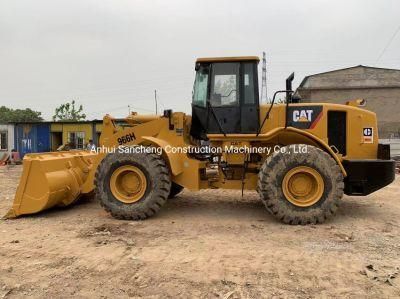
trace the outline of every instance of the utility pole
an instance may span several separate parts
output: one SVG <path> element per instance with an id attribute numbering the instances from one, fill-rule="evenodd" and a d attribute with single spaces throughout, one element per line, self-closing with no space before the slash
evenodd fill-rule
<path id="1" fill-rule="evenodd" d="M 266 68 L 266 53 L 264 52 L 263 51 L 262 69 L 262 81 L 261 96 L 261 101 L 262 103 L 264 98 L 266 102 L 267 100 L 268 102 L 267 93 L 267 85 Z"/>
<path id="2" fill-rule="evenodd" d="M 155 102 L 155 113 L 157 116 L 158 112 L 157 97 L 157 90 L 154 90 Z"/>

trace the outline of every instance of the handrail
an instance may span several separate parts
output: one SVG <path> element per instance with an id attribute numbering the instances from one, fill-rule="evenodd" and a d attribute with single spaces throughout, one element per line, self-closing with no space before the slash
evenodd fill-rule
<path id="1" fill-rule="evenodd" d="M 256 137 L 260 134 L 261 130 L 264 125 L 266 120 L 269 119 L 269 116 L 275 101 L 276 95 L 280 93 L 284 93 L 288 94 L 289 93 L 293 93 L 293 91 L 291 90 L 279 90 L 274 93 L 273 99 L 271 103 L 271 105 L 265 116 L 261 125 L 260 125 L 256 135 Z M 286 106 L 286 110 L 287 110 L 288 102 L 289 101 L 285 101 L 287 102 Z M 287 117 L 287 112 L 286 115 Z M 285 127 L 286 129 L 286 126 Z"/>

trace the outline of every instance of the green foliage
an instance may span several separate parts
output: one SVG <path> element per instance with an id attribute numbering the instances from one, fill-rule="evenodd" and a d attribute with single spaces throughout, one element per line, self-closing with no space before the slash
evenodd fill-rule
<path id="1" fill-rule="evenodd" d="M 22 109 L 14 109 L 3 106 L 0 106 L 0 123 L 15 122 L 32 122 L 43 121 L 43 118 L 41 116 L 41 112 L 31 110 L 30 108 Z"/>
<path id="2" fill-rule="evenodd" d="M 81 104 L 77 109 L 75 106 L 75 102 L 74 100 L 70 103 L 68 102 L 59 106 L 59 107 L 55 109 L 55 115 L 53 116 L 53 120 L 56 121 L 81 121 L 86 119 L 86 114 L 83 113 L 83 107 Z"/>

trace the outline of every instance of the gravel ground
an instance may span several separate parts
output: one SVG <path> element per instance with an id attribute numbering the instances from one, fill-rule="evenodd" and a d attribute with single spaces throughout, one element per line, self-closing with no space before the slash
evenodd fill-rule
<path id="1" fill-rule="evenodd" d="M 37 215 L 17 219 L 0 221 L 0 298 L 43 297 L 90 297 L 113 298 L 117 297 L 180 298 L 259 298 L 368 297 L 400 297 L 400 177 L 396 182 L 382 190 L 364 198 L 344 197 L 342 205 L 336 217 L 322 225 L 300 226 L 289 226 L 281 224 L 266 212 L 256 193 L 250 192 L 241 197 L 240 191 L 209 190 L 198 192 L 185 191 L 176 198 L 169 201 L 159 214 L 145 221 L 135 222 L 115 220 L 105 213 L 95 200 L 85 200 L 68 209 L 47 211 Z M 0 215 L 5 214 L 12 202 L 21 171 L 21 166 L 9 168 L 0 167 Z"/>

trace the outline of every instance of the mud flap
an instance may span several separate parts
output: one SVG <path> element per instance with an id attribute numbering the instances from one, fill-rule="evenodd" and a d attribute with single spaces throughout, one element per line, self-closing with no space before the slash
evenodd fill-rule
<path id="1" fill-rule="evenodd" d="M 68 206 L 77 200 L 81 194 L 88 193 L 93 190 L 93 183 L 92 179 L 97 166 L 96 161 L 99 155 L 86 151 L 70 151 L 66 152 L 45 153 L 37 154 L 30 154 L 25 156 L 23 162 L 23 169 L 12 207 L 3 218 L 14 218 L 26 214 L 33 214 L 57 206 Z"/>

